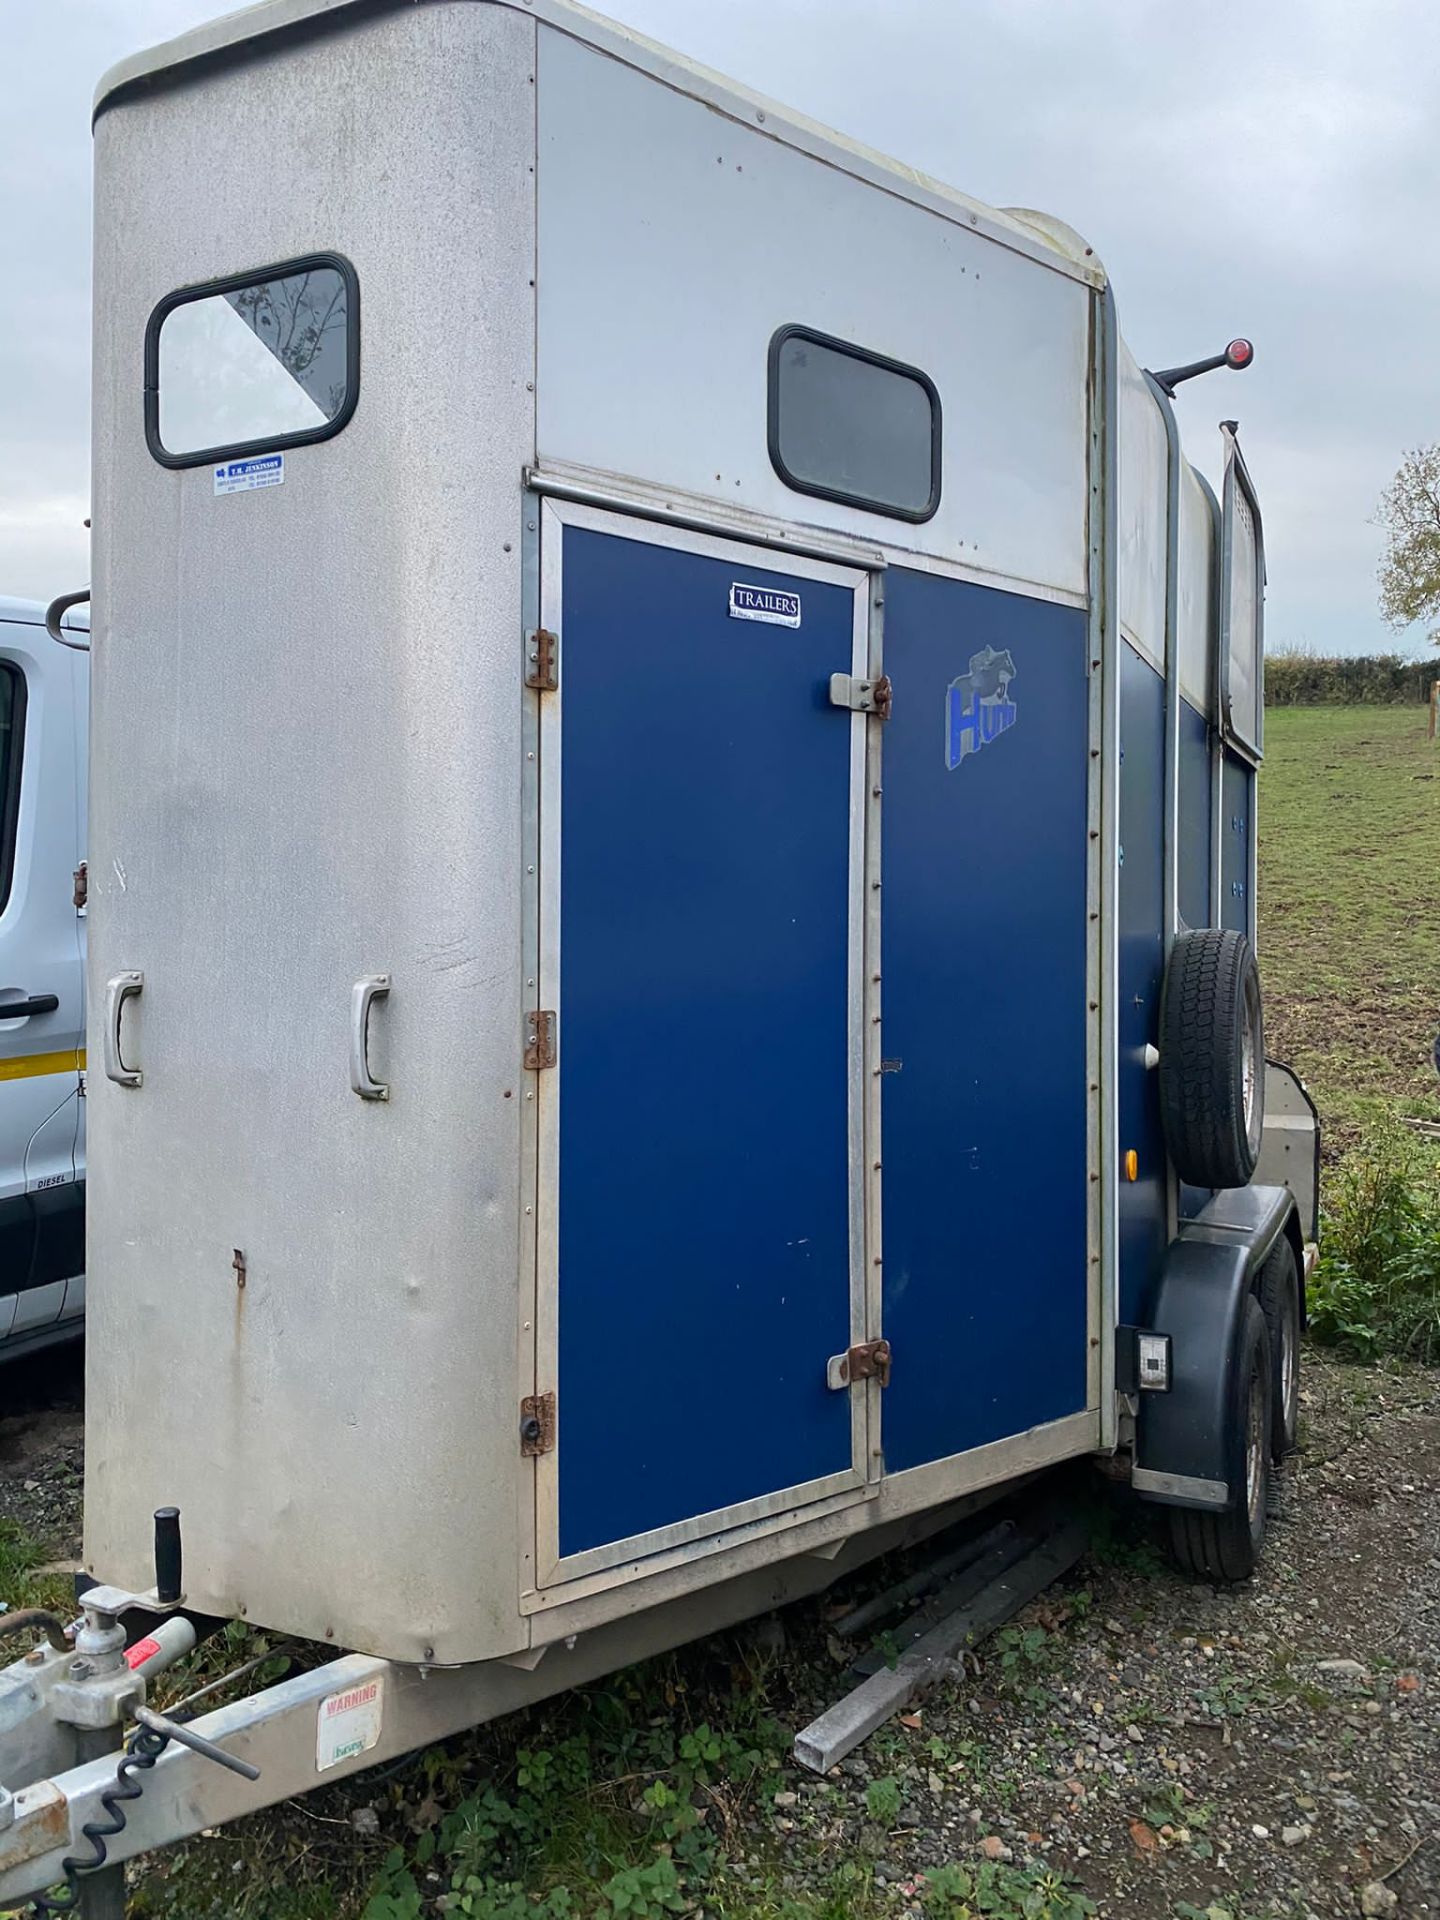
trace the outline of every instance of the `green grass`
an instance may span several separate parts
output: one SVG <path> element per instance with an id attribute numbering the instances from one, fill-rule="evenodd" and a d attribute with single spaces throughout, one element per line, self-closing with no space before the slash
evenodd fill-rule
<path id="1" fill-rule="evenodd" d="M 1320 1108 L 1328 1157 L 1356 1145 L 1377 1107 L 1440 1120 L 1440 1085 L 1429 1055 L 1440 1020 L 1440 744 L 1426 741 L 1426 710 L 1417 707 L 1267 709 L 1266 754 L 1259 794 L 1260 963 L 1266 1003 L 1267 1051 L 1298 1069 Z"/>
<path id="2" fill-rule="evenodd" d="M 1433 1362 L 1440 1357 L 1440 1146 L 1398 1125 L 1399 1116 L 1440 1119 L 1440 1086 L 1431 1057 L 1440 1014 L 1440 748 L 1426 737 L 1426 710 L 1406 707 L 1315 707 L 1266 710 L 1267 755 L 1260 786 L 1260 954 L 1269 1052 L 1299 1069 L 1320 1109 L 1328 1170 L 1322 1193 L 1321 1263 L 1309 1296 L 1314 1336 L 1366 1360 L 1390 1351 Z"/>
<path id="3" fill-rule="evenodd" d="M 37 1575 L 32 1570 L 45 1561 L 44 1547 L 10 1521 L 0 1521 L 0 1597 L 12 1611 L 39 1606 L 54 1611 L 67 1621 L 75 1616 L 73 1581 L 69 1574 Z M 15 1657 L 7 1643 L 2 1650 L 4 1661 Z"/>

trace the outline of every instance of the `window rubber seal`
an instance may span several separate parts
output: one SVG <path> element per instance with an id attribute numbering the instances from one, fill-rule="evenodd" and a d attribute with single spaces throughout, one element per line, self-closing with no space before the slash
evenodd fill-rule
<path id="1" fill-rule="evenodd" d="M 940 504 L 942 477 L 942 404 L 936 383 L 922 369 L 799 323 L 786 323 L 776 330 L 769 343 L 767 371 L 767 445 L 772 466 L 785 485 L 796 492 L 854 506 L 889 517 L 919 524 L 933 518 Z M 784 344 L 794 338 L 806 340 L 916 382 L 926 392 L 931 408 L 930 494 L 921 508 L 908 508 L 844 489 L 832 487 L 798 477 L 786 466 L 780 446 L 779 423 L 779 360 Z"/>

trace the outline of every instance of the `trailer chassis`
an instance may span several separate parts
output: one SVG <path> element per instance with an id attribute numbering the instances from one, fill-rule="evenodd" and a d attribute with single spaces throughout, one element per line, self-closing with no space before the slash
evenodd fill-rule
<path id="1" fill-rule="evenodd" d="M 505 1658 L 454 1667 L 411 1665 L 362 1654 L 343 1654 L 182 1723 L 150 1711 L 144 1701 L 157 1665 L 137 1674 L 125 1664 L 126 1614 L 149 1619 L 167 1610 L 157 1597 L 100 1586 L 83 1595 L 84 1619 L 63 1651 L 44 1639 L 0 1673 L 0 1829 L 0 1912 L 41 1899 L 46 1890 L 69 1883 L 53 1910 L 77 1910 L 91 1920 L 123 1914 L 123 1862 L 378 1765 L 822 1589 L 882 1553 L 920 1542 L 1033 1480 L 1026 1474 L 918 1515 L 890 1522 L 785 1562 L 764 1566 L 551 1645 Z M 151 1763 L 127 1770 L 132 1792 L 116 1796 L 117 1769 L 138 1746 Z M 86 1827 L 103 1834 L 99 1856 Z"/>

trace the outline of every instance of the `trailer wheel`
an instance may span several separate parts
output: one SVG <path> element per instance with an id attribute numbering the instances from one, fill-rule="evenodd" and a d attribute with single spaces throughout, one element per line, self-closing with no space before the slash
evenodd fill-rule
<path id="1" fill-rule="evenodd" d="M 1253 1295 L 1246 1298 L 1227 1411 L 1227 1450 L 1232 1506 L 1222 1513 L 1171 1508 L 1171 1553 L 1182 1571 L 1215 1584 L 1247 1580 L 1256 1568 L 1265 1531 L 1271 1466 L 1272 1420 L 1272 1360 L 1264 1313 Z"/>
<path id="2" fill-rule="evenodd" d="M 1258 968 L 1247 939 L 1233 930 L 1207 929 L 1182 932 L 1175 940 L 1165 974 L 1160 1011 L 1159 1095 L 1167 1150 L 1181 1180 L 1204 1188 L 1233 1188 L 1249 1184 L 1259 1157 L 1264 1115 L 1264 1039 Z"/>
<path id="3" fill-rule="evenodd" d="M 1295 1255 L 1287 1234 L 1281 1232 L 1262 1267 L 1257 1290 L 1270 1341 L 1272 1364 L 1272 1455 L 1277 1461 L 1295 1449 L 1298 1436 L 1298 1397 L 1300 1326 L 1299 1280 Z"/>

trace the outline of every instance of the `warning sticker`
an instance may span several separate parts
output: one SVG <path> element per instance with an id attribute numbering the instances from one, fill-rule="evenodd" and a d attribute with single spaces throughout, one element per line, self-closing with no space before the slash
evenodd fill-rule
<path id="1" fill-rule="evenodd" d="M 316 1767 L 322 1772 L 374 1747 L 379 1740 L 383 1715 L 383 1682 L 378 1678 L 328 1696 L 320 1703 L 317 1728 Z"/>
<path id="2" fill-rule="evenodd" d="M 214 495 L 253 490 L 283 483 L 285 477 L 283 452 L 232 460 L 216 465 L 213 471 Z"/>

